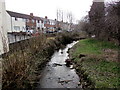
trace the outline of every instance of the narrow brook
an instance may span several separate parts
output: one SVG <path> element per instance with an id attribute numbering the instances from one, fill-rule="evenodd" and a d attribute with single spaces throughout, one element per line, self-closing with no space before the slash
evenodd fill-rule
<path id="1" fill-rule="evenodd" d="M 78 41 L 74 41 L 73 43 L 67 45 L 65 49 L 61 50 L 60 48 L 60 50 L 55 52 L 52 57 L 50 61 L 49 63 L 48 61 L 48 63 L 44 69 L 42 73 L 42 75 L 36 90 L 40 90 L 40 88 L 80 88 L 79 84 L 78 86 L 79 82 L 79 78 L 77 74 L 76 73 L 75 69 L 71 69 L 70 67 L 66 67 L 65 62 L 65 60 L 69 58 L 68 55 L 67 50 L 68 52 L 68 49 L 74 46 L 77 42 Z"/>

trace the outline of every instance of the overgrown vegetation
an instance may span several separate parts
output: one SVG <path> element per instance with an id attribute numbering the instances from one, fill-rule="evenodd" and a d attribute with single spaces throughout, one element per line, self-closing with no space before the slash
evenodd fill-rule
<path id="1" fill-rule="evenodd" d="M 80 30 L 87 32 L 88 36 L 91 37 L 94 35 L 96 39 L 101 40 L 109 41 L 113 42 L 118 45 L 120 45 L 120 24 L 119 26 L 120 18 L 120 1 L 116 2 L 112 1 L 114 2 L 108 3 L 107 4 L 103 2 L 93 2 L 93 3 L 89 12 L 88 16 L 87 16 L 83 19 L 80 21 L 78 27 L 79 25 Z"/>
<path id="2" fill-rule="evenodd" d="M 11 90 L 24 89 L 28 89 L 30 90 L 34 88 L 36 84 L 37 81 L 40 80 L 40 72 L 44 66 L 45 66 L 46 62 L 50 60 L 51 56 L 54 52 L 54 51 L 59 49 L 60 48 L 64 48 L 64 44 L 65 45 L 71 42 L 77 38 L 78 38 L 78 35 L 74 33 L 64 32 L 65 33 L 60 33 L 56 35 L 53 36 L 55 37 L 46 37 L 45 35 L 41 35 L 37 37 L 32 38 L 28 40 L 22 41 L 14 44 L 10 46 L 10 52 L 7 53 L 3 55 L 3 77 L 2 84 L 3 82 L 2 89 L 5 90 Z"/>
<path id="3" fill-rule="evenodd" d="M 84 40 L 80 40 L 80 42 L 73 47 L 70 51 L 71 60 L 72 59 L 73 59 L 76 65 L 76 69 L 81 78 L 82 78 L 81 81 L 83 85 L 83 88 L 89 87 L 100 88 L 120 88 L 120 68 L 118 58 L 118 52 L 120 49 L 120 47 L 117 46 L 112 43 L 98 40 L 92 39 L 86 39 Z M 80 55 L 85 55 L 82 57 L 80 57 Z"/>
<path id="4" fill-rule="evenodd" d="M 30 88 L 31 88 L 31 86 L 34 80 L 36 79 L 35 74 L 34 74 L 36 71 L 37 66 L 41 63 L 45 62 L 46 58 L 44 55 L 44 54 L 48 54 L 46 52 L 42 52 L 43 49 L 40 48 L 43 48 L 46 43 L 46 37 L 42 36 L 38 36 L 40 37 L 32 38 L 29 40 L 18 42 L 18 43 L 13 45 L 13 47 L 10 47 L 10 52 L 9 52 L 3 56 L 3 82 L 2 80 L 3 85 L 2 86 L 3 90 L 6 89 L 10 90 L 8 89 L 22 88 L 26 88 L 26 86 Z M 39 61 L 37 57 L 37 56 L 39 56 L 37 55 L 41 54 Z M 34 76 L 35 78 L 33 78 Z"/>
<path id="5" fill-rule="evenodd" d="M 83 87 L 89 87 L 89 85 L 93 87 L 100 88 L 120 88 L 120 74 L 119 72 L 120 68 L 119 64 L 120 56 L 120 24 L 119 26 L 120 18 L 120 1 L 114 1 L 112 2 L 107 3 L 101 2 L 93 2 L 93 3 L 89 12 L 87 16 L 80 21 L 77 28 L 78 28 L 82 31 L 85 31 L 90 38 L 94 38 L 95 39 L 90 39 L 82 40 L 71 50 L 72 54 L 72 59 L 74 59 L 74 62 L 77 64 L 76 69 L 81 75 L 84 79 L 81 80 L 84 81 L 88 83 L 89 84 L 83 83 Z M 80 57 L 83 56 L 85 57 Z M 91 81 L 93 82 L 88 82 Z"/>

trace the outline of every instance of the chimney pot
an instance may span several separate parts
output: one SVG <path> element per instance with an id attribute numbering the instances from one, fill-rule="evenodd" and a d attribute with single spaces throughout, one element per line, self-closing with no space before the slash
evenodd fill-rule
<path id="1" fill-rule="evenodd" d="M 46 19 L 49 17 L 45 16 Z"/>
<path id="2" fill-rule="evenodd" d="M 33 16 L 33 13 L 30 13 L 30 16 Z"/>

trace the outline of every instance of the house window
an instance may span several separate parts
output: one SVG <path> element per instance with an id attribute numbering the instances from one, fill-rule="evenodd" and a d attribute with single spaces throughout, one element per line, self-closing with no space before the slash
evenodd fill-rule
<path id="1" fill-rule="evenodd" d="M 50 21 L 48 21 L 47 24 L 50 24 Z"/>
<path id="2" fill-rule="evenodd" d="M 25 30 L 25 27 L 22 27 L 22 30 Z"/>
<path id="3" fill-rule="evenodd" d="M 20 30 L 20 26 L 14 26 L 14 30 Z"/>
<path id="4" fill-rule="evenodd" d="M 32 22 L 31 18 L 30 20 L 29 18 L 28 22 Z"/>
<path id="5" fill-rule="evenodd" d="M 23 18 L 22 17 L 22 21 L 25 22 L 27 20 Z"/>
<path id="6" fill-rule="evenodd" d="M 31 28 L 34 28 L 34 26 L 31 26 Z"/>
<path id="7" fill-rule="evenodd" d="M 26 30 L 30 29 L 29 28 L 29 26 L 26 26 Z"/>
<path id="8" fill-rule="evenodd" d="M 45 21 L 44 24 L 47 24 L 47 21 Z"/>
<path id="9" fill-rule="evenodd" d="M 34 23 L 35 21 L 33 18 L 32 22 Z"/>
<path id="10" fill-rule="evenodd" d="M 15 21 L 17 21 L 18 20 L 15 16 Z"/>
<path id="11" fill-rule="evenodd" d="M 26 22 L 29 22 L 29 19 L 26 19 Z"/>
<path id="12" fill-rule="evenodd" d="M 39 23 L 40 23 L 39 19 L 38 22 Z"/>

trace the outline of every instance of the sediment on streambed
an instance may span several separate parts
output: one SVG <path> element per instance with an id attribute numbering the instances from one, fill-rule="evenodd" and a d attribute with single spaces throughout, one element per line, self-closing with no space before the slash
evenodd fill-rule
<path id="1" fill-rule="evenodd" d="M 60 49 L 53 54 L 50 61 L 49 61 L 45 67 L 42 72 L 40 80 L 39 79 L 38 84 L 35 90 L 39 90 L 41 88 L 78 88 L 81 87 L 77 84 L 79 84 L 79 78 L 75 71 L 72 67 L 74 65 L 67 66 L 65 62 L 68 57 L 69 59 L 68 52 L 67 54 L 68 49 L 72 47 L 76 42 L 77 44 L 77 41 L 75 41 L 71 43 L 66 45 L 64 49 Z"/>

